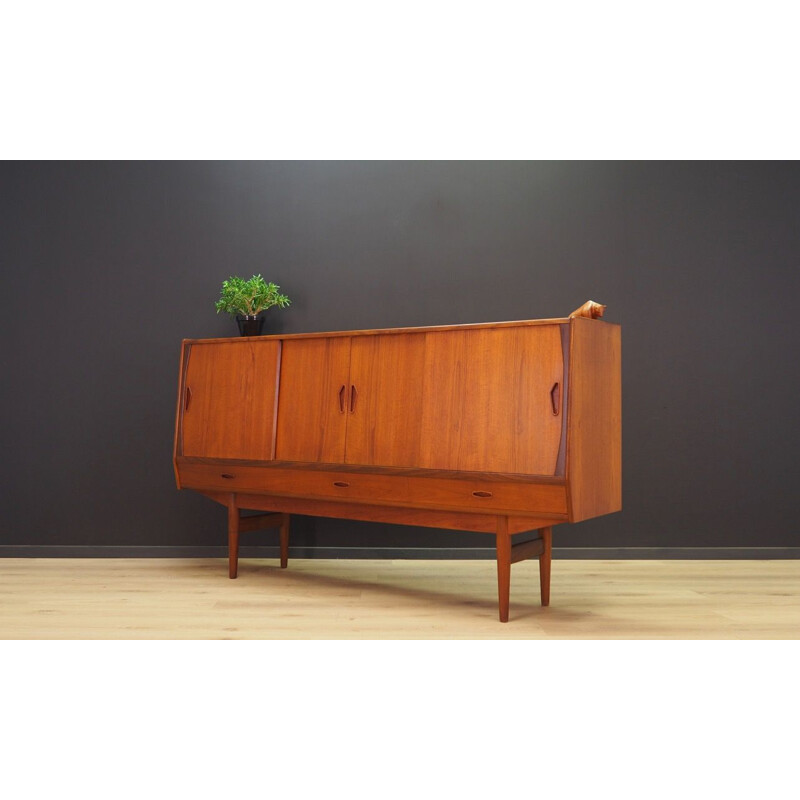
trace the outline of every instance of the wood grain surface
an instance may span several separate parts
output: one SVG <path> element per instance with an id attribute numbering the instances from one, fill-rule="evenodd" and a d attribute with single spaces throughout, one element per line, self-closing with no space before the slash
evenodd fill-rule
<path id="1" fill-rule="evenodd" d="M 570 521 L 575 522 L 620 510 L 622 506 L 621 481 L 621 327 L 614 325 L 580 317 L 572 319 L 569 389 L 569 415 L 566 469 L 570 507 Z"/>
<path id="2" fill-rule="evenodd" d="M 350 339 L 346 338 L 317 338 L 287 341 L 283 344 L 277 430 L 276 458 L 296 461 L 341 463 L 344 459 L 347 420 L 346 405 L 349 381 Z"/>
<path id="3" fill-rule="evenodd" d="M 215 458 L 269 459 L 273 457 L 278 372 L 281 346 L 279 341 L 263 343 L 250 341 L 238 346 L 222 343 L 199 344 L 189 347 L 185 381 L 179 401 L 183 409 L 181 425 L 183 455 Z"/>
<path id="4" fill-rule="evenodd" d="M 561 416 L 552 412 L 551 391 L 556 383 L 563 387 L 563 362 L 560 329 L 556 324 L 543 326 L 455 331 L 428 335 L 421 381 L 425 391 L 421 429 L 421 448 L 418 466 L 434 469 L 478 470 L 547 475 L 555 473 L 561 434 Z"/>
<path id="5" fill-rule="evenodd" d="M 553 560 L 552 606 L 541 607 L 538 564 L 530 560 L 513 565 L 513 598 L 508 625 L 498 624 L 496 566 L 494 561 L 347 560 L 290 559 L 288 569 L 281 569 L 278 559 L 241 560 L 237 580 L 229 580 L 226 559 L 7 559 L 0 559 L 0 639 L 800 639 L 800 561 L 603 561 Z"/>
<path id="6" fill-rule="evenodd" d="M 226 492 L 261 493 L 290 497 L 328 499 L 400 507 L 404 506 L 480 513 L 490 511 L 508 513 L 544 514 L 566 519 L 566 490 L 563 484 L 484 481 L 480 479 L 421 477 L 396 475 L 352 474 L 343 470 L 338 472 L 251 466 L 232 467 L 207 464 L 181 463 L 181 481 L 184 488 Z"/>

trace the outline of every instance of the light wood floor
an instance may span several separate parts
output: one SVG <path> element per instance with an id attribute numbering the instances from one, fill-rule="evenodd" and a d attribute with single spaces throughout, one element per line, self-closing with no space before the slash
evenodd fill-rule
<path id="1" fill-rule="evenodd" d="M 238 580 L 228 580 L 226 562 L 219 559 L 0 559 L 0 639 L 639 639 L 800 639 L 800 561 L 615 561 L 553 560 L 551 606 L 543 609 L 539 603 L 538 563 L 524 561 L 512 567 L 510 622 L 502 625 L 497 618 L 495 562 L 491 561 L 353 560 L 293 559 L 284 571 L 272 560 L 241 559 Z"/>

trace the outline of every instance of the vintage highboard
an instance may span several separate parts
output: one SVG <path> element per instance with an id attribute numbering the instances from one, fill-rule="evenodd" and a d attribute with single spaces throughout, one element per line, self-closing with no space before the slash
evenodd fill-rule
<path id="1" fill-rule="evenodd" d="M 237 577 L 239 533 L 273 527 L 280 528 L 280 567 L 288 564 L 290 513 L 484 532 L 495 536 L 500 620 L 508 621 L 511 563 L 538 557 L 542 606 L 549 604 L 552 526 L 615 512 L 621 508 L 621 327 L 599 319 L 605 307 L 590 301 L 566 318 L 446 326 L 213 339 L 186 339 L 182 344 L 174 444 L 174 465 L 178 488 L 194 489 L 228 508 L 229 577 Z M 270 512 L 245 517 L 242 510 Z"/>

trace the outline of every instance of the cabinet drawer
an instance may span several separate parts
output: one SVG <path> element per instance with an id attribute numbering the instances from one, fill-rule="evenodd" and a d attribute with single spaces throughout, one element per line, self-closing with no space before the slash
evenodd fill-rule
<path id="1" fill-rule="evenodd" d="M 482 512 L 546 513 L 566 516 L 567 510 L 565 484 L 525 482 L 463 478 L 445 478 L 297 469 L 275 467 L 214 465 L 210 464 L 179 463 L 178 468 L 182 487 L 220 491 L 241 492 L 351 501 L 370 504 Z"/>

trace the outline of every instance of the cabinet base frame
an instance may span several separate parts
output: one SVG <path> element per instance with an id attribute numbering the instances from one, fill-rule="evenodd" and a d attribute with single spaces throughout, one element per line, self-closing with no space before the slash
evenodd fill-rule
<path id="1" fill-rule="evenodd" d="M 496 539 L 499 617 L 501 622 L 507 622 L 509 618 L 510 584 L 510 568 L 513 563 L 532 558 L 539 559 L 540 585 L 541 606 L 549 606 L 550 598 L 550 580 L 552 553 L 552 526 L 538 528 L 539 537 L 522 543 L 513 544 L 507 517 L 498 517 Z"/>
<path id="2" fill-rule="evenodd" d="M 280 537 L 280 566 L 287 569 L 290 522 L 289 506 L 297 513 L 330 512 L 330 505 L 336 506 L 342 517 L 353 518 L 366 516 L 377 521 L 399 521 L 396 514 L 407 515 L 413 509 L 397 509 L 366 506 L 355 508 L 350 504 L 325 503 L 313 505 L 313 501 L 307 501 L 268 496 L 227 494 L 214 492 L 202 492 L 208 497 L 226 506 L 228 512 L 229 578 L 237 578 L 240 533 L 278 527 Z M 541 605 L 549 607 L 552 548 L 552 525 L 557 521 L 520 517 L 498 516 L 490 521 L 479 518 L 472 529 L 495 534 L 498 583 L 499 620 L 506 623 L 509 618 L 511 564 L 536 557 L 539 562 Z M 432 526 L 457 528 L 464 527 L 464 517 L 473 515 L 422 512 L 424 517 L 413 517 L 416 524 Z M 514 534 L 534 530 L 539 534 L 536 538 L 516 544 L 511 541 Z M 244 517 L 241 513 L 242 508 L 270 511 L 267 513 Z"/>
<path id="3" fill-rule="evenodd" d="M 290 521 L 290 515 L 283 513 L 270 513 L 243 517 L 239 507 L 237 507 L 235 494 L 231 494 L 227 502 L 228 520 L 229 578 L 234 579 L 238 576 L 239 533 L 278 527 L 280 540 L 280 568 L 288 568 L 288 552 Z"/>

